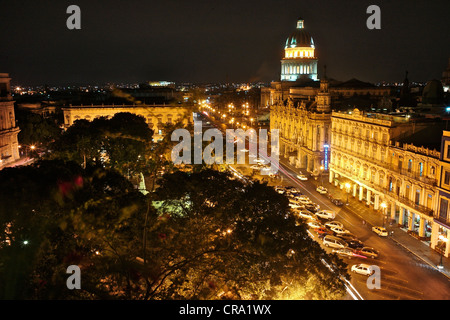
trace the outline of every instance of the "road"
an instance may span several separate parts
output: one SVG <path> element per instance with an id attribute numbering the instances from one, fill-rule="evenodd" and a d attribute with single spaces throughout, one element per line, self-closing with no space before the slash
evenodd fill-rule
<path id="1" fill-rule="evenodd" d="M 327 197 L 315 191 L 316 185 L 311 181 L 302 181 L 297 178 L 298 170 L 281 160 L 278 169 L 282 181 L 273 182 L 272 185 L 296 186 L 315 203 L 320 205 L 321 209 L 335 210 L 337 214 L 335 220 L 340 222 L 366 246 L 375 248 L 379 253 L 379 258 L 373 259 L 351 258 L 353 259 L 342 258 L 348 265 L 349 271 L 352 275 L 350 283 L 346 284 L 348 293 L 345 299 L 366 300 L 450 300 L 450 280 L 445 276 L 397 244 L 388 237 L 380 237 L 371 231 L 371 226 L 363 222 L 364 212 L 359 212 L 350 205 L 339 207 L 335 206 Z M 368 277 L 350 272 L 351 265 L 362 263 L 379 266 L 381 273 L 381 289 L 370 289 L 367 285 Z M 310 235 L 321 244 L 321 240 L 311 230 Z M 245 169 L 245 165 L 235 166 L 236 169 Z M 326 251 L 331 253 L 331 249 L 322 245 Z M 263 158 L 270 159 L 267 155 L 259 155 Z M 216 124 L 218 128 L 224 128 L 220 124 Z"/>

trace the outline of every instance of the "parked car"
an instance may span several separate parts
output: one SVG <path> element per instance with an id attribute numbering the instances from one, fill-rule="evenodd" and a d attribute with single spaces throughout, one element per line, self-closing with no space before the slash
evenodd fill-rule
<path id="1" fill-rule="evenodd" d="M 333 227 L 339 227 L 343 228 L 343 224 L 340 222 L 336 221 L 333 221 L 325 223 L 325 226 L 330 228 Z"/>
<path id="2" fill-rule="evenodd" d="M 313 220 L 316 219 L 315 215 L 311 212 L 307 210 L 302 210 L 298 212 L 298 215 L 300 218 Z"/>
<path id="3" fill-rule="evenodd" d="M 332 231 L 336 234 L 342 234 L 349 233 L 349 231 L 343 228 L 339 227 L 330 227 L 331 232 Z"/>
<path id="4" fill-rule="evenodd" d="M 341 249 L 342 248 L 348 247 L 348 244 L 343 240 L 337 237 L 332 236 L 330 235 L 326 235 L 323 239 L 323 244 L 328 247 L 337 248 Z"/>
<path id="5" fill-rule="evenodd" d="M 362 248 L 357 250 L 358 253 L 372 259 L 377 258 L 379 254 L 378 251 L 373 248 L 369 247 L 364 247 Z"/>
<path id="6" fill-rule="evenodd" d="M 315 213 L 318 217 L 325 219 L 335 219 L 336 215 L 336 213 L 334 211 L 330 210 L 322 210 Z"/>
<path id="7" fill-rule="evenodd" d="M 324 187 L 322 186 L 320 186 L 316 188 L 316 191 L 320 193 L 321 194 L 327 194 L 328 190 Z"/>
<path id="8" fill-rule="evenodd" d="M 308 196 L 304 195 L 300 195 L 300 196 L 296 198 L 299 200 L 306 200 L 310 202 L 311 202 L 310 198 Z"/>
<path id="9" fill-rule="evenodd" d="M 287 192 L 291 194 L 295 194 L 299 196 L 303 194 L 302 193 L 298 188 L 294 187 L 291 187 L 287 189 Z"/>
<path id="10" fill-rule="evenodd" d="M 341 201 L 343 200 L 337 199 L 332 199 L 331 202 L 337 206 L 342 206 L 345 204 Z"/>
<path id="11" fill-rule="evenodd" d="M 320 228 L 315 228 L 314 231 L 318 234 L 319 238 L 323 237 L 327 235 L 332 235 L 332 232 L 324 227 L 318 227 Z"/>
<path id="12" fill-rule="evenodd" d="M 276 186 L 274 187 L 275 191 L 276 191 L 280 194 L 284 194 L 286 193 L 286 189 L 282 186 Z"/>
<path id="13" fill-rule="evenodd" d="M 348 247 L 340 249 L 333 249 L 333 251 L 332 252 L 337 254 L 338 255 L 349 259 L 356 258 L 367 259 L 367 257 L 358 253 L 355 249 Z"/>
<path id="14" fill-rule="evenodd" d="M 312 201 L 308 199 L 300 199 L 296 201 L 299 201 L 297 202 L 305 206 L 309 204 L 312 204 Z"/>
<path id="15" fill-rule="evenodd" d="M 289 207 L 293 209 L 304 209 L 304 206 L 301 204 L 297 202 L 289 201 Z"/>
<path id="16" fill-rule="evenodd" d="M 351 271 L 356 273 L 364 275 L 369 276 L 373 273 L 373 271 L 370 265 L 366 264 L 357 264 L 359 265 L 354 265 L 351 267 Z"/>
<path id="17" fill-rule="evenodd" d="M 346 240 L 347 243 L 350 248 L 355 249 L 361 249 L 365 246 L 364 245 L 360 240 L 356 239 L 352 239 L 350 240 Z"/>
<path id="18" fill-rule="evenodd" d="M 315 220 L 312 220 L 307 223 L 309 227 L 313 228 L 314 229 L 319 228 L 323 228 L 323 226 L 319 221 Z"/>
<path id="19" fill-rule="evenodd" d="M 338 237 L 342 239 L 347 242 L 348 241 L 352 240 L 357 239 L 357 237 L 351 233 L 343 233 L 345 234 L 341 234 L 335 235 Z"/>
<path id="20" fill-rule="evenodd" d="M 388 236 L 388 231 L 383 227 L 378 226 L 374 226 L 373 228 L 372 226 L 372 231 L 379 235 L 380 236 Z"/>
<path id="21" fill-rule="evenodd" d="M 305 208 L 310 211 L 314 213 L 320 210 L 320 205 L 312 203 L 307 203 L 306 205 L 305 203 Z"/>
<path id="22" fill-rule="evenodd" d="M 349 248 L 342 248 L 340 249 L 333 249 L 332 252 L 340 256 L 350 259 L 353 257 L 354 251 L 353 249 Z"/>

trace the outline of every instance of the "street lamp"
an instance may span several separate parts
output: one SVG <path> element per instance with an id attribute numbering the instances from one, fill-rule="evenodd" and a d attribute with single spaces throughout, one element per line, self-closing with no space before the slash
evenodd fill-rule
<path id="1" fill-rule="evenodd" d="M 345 186 L 347 190 L 347 198 L 346 205 L 350 204 L 349 203 L 349 199 L 350 185 L 351 187 L 350 183 L 345 183 Z"/>
<path id="2" fill-rule="evenodd" d="M 385 227 L 385 225 L 387 214 L 386 210 L 387 208 L 387 204 L 383 201 L 380 205 L 383 211 L 383 227 Z"/>
<path id="3" fill-rule="evenodd" d="M 320 170 L 321 180 L 321 184 L 323 187 L 323 176 L 324 166 L 320 166 Z"/>
<path id="4" fill-rule="evenodd" d="M 447 246 L 448 239 L 444 236 L 442 235 L 443 234 L 439 235 L 438 239 L 444 242 L 445 244 L 444 248 L 445 247 Z M 444 252 L 441 252 L 440 262 L 438 266 L 439 269 L 443 269 L 444 268 L 443 263 L 443 258 Z"/>

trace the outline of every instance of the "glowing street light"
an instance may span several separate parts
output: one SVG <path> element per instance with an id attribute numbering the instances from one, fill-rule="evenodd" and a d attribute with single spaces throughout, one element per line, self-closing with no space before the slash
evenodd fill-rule
<path id="1" fill-rule="evenodd" d="M 381 209 L 382 207 L 383 217 L 383 227 L 385 227 L 387 216 L 387 206 L 386 202 L 383 201 L 380 205 Z"/>
<path id="2" fill-rule="evenodd" d="M 345 185 L 347 192 L 347 198 L 346 205 L 350 204 L 349 203 L 349 197 L 350 187 L 351 187 L 350 183 L 345 183 Z"/>
<path id="3" fill-rule="evenodd" d="M 324 166 L 320 166 L 320 170 L 321 180 L 321 184 L 323 187 L 323 176 Z"/>
<path id="4" fill-rule="evenodd" d="M 440 240 L 444 242 L 445 243 L 445 247 L 447 246 L 448 238 L 447 239 L 444 235 L 440 234 L 438 238 Z M 440 262 L 438 266 L 439 269 L 443 269 L 444 268 L 443 263 L 443 258 L 444 252 L 442 252 L 441 255 Z"/>

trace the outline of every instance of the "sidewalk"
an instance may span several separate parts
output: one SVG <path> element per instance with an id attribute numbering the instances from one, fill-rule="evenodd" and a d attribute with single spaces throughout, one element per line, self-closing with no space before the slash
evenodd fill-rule
<path id="1" fill-rule="evenodd" d="M 450 259 L 442 256 L 443 269 L 439 269 L 438 266 L 441 261 L 441 255 L 430 247 L 428 244 L 415 238 L 407 233 L 406 230 L 402 229 L 395 224 L 391 225 L 388 223 L 385 228 L 389 231 L 389 237 L 390 239 L 410 252 L 429 266 L 440 272 L 450 279 Z M 365 201 L 360 201 L 350 193 L 348 196 L 349 208 L 354 214 L 358 215 L 361 219 L 366 221 L 368 227 L 383 225 L 383 217 L 380 212 L 366 205 Z M 323 183 L 324 187 L 328 189 L 328 192 L 332 194 L 334 198 L 339 198 L 345 203 L 347 200 L 347 193 L 339 188 L 328 182 L 328 175 L 323 175 Z M 299 170 L 290 165 L 286 159 L 280 157 L 280 162 L 287 167 L 298 172 Z M 313 177 L 308 180 L 315 186 L 321 185 L 322 183 L 321 177 L 316 180 Z"/>

